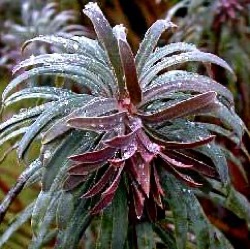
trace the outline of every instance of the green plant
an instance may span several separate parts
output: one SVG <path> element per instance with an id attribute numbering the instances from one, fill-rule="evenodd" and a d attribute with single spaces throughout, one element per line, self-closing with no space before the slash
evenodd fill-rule
<path id="1" fill-rule="evenodd" d="M 1 56 L 0 65 L 12 69 L 14 65 L 21 61 L 26 56 L 22 55 L 21 46 L 26 40 L 31 39 L 40 35 L 56 35 L 64 36 L 83 35 L 87 34 L 87 30 L 83 26 L 76 24 L 77 16 L 75 11 L 71 10 L 58 11 L 58 4 L 54 2 L 49 3 L 44 6 L 33 1 L 29 0 L 30 1 L 24 1 L 21 6 L 21 19 L 18 24 L 16 20 L 5 20 L 1 34 L 1 42 L 3 43 L 3 47 L 0 51 Z M 33 45 L 33 53 L 41 54 L 42 53 L 56 52 L 52 46 L 37 43 Z M 27 58 L 32 53 L 26 53 Z"/>
<path id="2" fill-rule="evenodd" d="M 250 125 L 249 115 L 250 111 L 250 94 L 249 61 L 250 56 L 248 42 L 249 44 L 249 26 L 250 20 L 249 18 L 250 4 L 248 0 L 215 0 L 211 1 L 201 0 L 184 0 L 179 3 L 169 10 L 167 17 L 168 19 L 178 24 L 178 29 L 174 36 L 171 39 L 172 42 L 176 42 L 183 41 L 195 43 L 205 51 L 217 54 L 222 58 L 229 61 L 237 77 L 237 81 L 233 81 L 224 74 L 216 67 L 212 67 L 212 71 L 216 80 L 217 80 L 228 86 L 234 94 L 236 101 L 236 105 L 237 111 L 249 129 Z M 181 16 L 179 13 L 186 13 Z"/>
<path id="3" fill-rule="evenodd" d="M 22 62 L 14 68 L 15 77 L 6 88 L 2 96 L 4 108 L 24 99 L 39 98 L 39 105 L 25 109 L 0 125 L 1 143 L 21 135 L 17 150 L 19 158 L 28 164 L 31 160 L 29 154 L 33 142 L 37 140 L 42 144 L 39 156 L 29 164 L 0 206 L 0 216 L 2 220 L 11 203 L 23 188 L 35 182 L 41 182 L 41 191 L 37 198 L 23 211 L 17 217 L 0 239 L 0 245 L 4 244 L 12 233 L 24 222 L 31 217 L 31 225 L 34 236 L 29 248 L 40 248 L 50 241 L 55 241 L 54 248 L 75 248 L 79 245 L 86 245 L 90 240 L 95 248 L 160 248 L 165 247 L 182 249 L 194 245 L 198 248 L 233 248 L 223 234 L 209 222 L 196 197 L 202 195 L 227 208 L 249 223 L 250 219 L 250 206 L 246 199 L 232 187 L 228 173 L 226 158 L 221 147 L 216 140 L 214 135 L 227 136 L 234 143 L 239 145 L 245 126 L 234 111 L 232 94 L 224 87 L 207 76 L 178 69 L 183 63 L 192 62 L 214 63 L 232 72 L 228 64 L 217 56 L 199 51 L 195 46 L 185 43 L 174 43 L 156 48 L 158 40 L 164 31 L 176 28 L 173 24 L 163 20 L 156 21 L 147 32 L 135 57 L 126 40 L 126 29 L 121 25 L 111 27 L 96 4 L 90 2 L 83 11 L 92 21 L 98 39 L 94 40 L 84 37 L 71 37 L 45 36 L 35 38 L 25 43 L 24 47 L 35 41 L 45 42 L 65 49 L 66 53 L 38 55 Z M 52 87 L 44 86 L 30 87 L 25 82 L 33 77 L 50 74 L 72 79 L 81 91 L 76 93 L 63 86 Z"/>

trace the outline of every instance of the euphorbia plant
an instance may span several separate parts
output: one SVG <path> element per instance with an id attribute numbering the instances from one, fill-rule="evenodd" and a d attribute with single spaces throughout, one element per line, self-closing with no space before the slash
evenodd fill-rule
<path id="1" fill-rule="evenodd" d="M 232 141 L 237 144 L 241 142 L 243 124 L 233 109 L 233 97 L 227 89 L 207 76 L 178 69 L 180 64 L 188 62 L 203 62 L 207 66 L 211 63 L 217 64 L 232 73 L 230 66 L 217 56 L 199 51 L 194 45 L 183 43 L 174 43 L 156 48 L 158 40 L 164 31 L 175 28 L 175 24 L 162 20 L 155 22 L 147 32 L 135 57 L 126 39 L 126 30 L 121 24 L 112 28 L 97 5 L 90 2 L 83 11 L 92 21 L 97 37 L 97 41 L 84 37 L 70 37 L 44 36 L 33 39 L 25 44 L 24 48 L 34 41 L 48 42 L 65 49 L 66 53 L 39 55 L 22 62 L 12 70 L 16 76 L 3 92 L 2 99 L 5 107 L 27 98 L 39 98 L 45 100 L 39 105 L 25 110 L 1 124 L 1 142 L 23 134 L 18 147 L 18 156 L 25 161 L 29 161 L 28 152 L 33 141 L 41 138 L 42 147 L 39 157 L 29 165 L 1 206 L 2 217 L 16 194 L 24 187 L 37 181 L 41 182 L 41 192 L 37 198 L 20 216 L 3 236 L 1 243 L 6 241 L 11 231 L 31 216 L 31 223 L 34 235 L 30 248 L 39 248 L 48 241 L 55 237 L 55 248 L 76 248 L 78 244 L 90 240 L 99 248 L 152 248 L 166 246 L 170 248 L 186 248 L 186 243 L 195 243 L 198 248 L 232 248 L 224 236 L 209 223 L 196 197 L 196 193 L 202 193 L 235 213 L 249 222 L 249 205 L 244 197 L 235 191 L 230 184 L 225 156 L 215 140 L 215 134 L 231 134 Z M 13 90 L 34 76 L 50 74 L 72 79 L 78 87 L 78 92 L 72 92 L 65 87 L 27 86 L 20 91 Z M 83 237 L 85 230 L 90 229 L 94 223 L 99 230 L 97 238 Z M 195 234 L 195 240 L 189 241 L 187 233 Z M 17 73 L 27 67 L 25 72 Z"/>

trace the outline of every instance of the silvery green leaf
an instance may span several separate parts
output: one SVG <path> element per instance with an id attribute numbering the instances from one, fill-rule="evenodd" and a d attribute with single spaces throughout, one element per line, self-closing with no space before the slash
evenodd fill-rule
<path id="1" fill-rule="evenodd" d="M 97 35 L 98 39 L 103 47 L 104 48 L 105 48 L 108 55 L 110 61 L 114 69 L 120 94 L 124 95 L 123 94 L 125 90 L 125 86 L 123 78 L 123 72 L 121 63 L 120 59 L 118 46 L 116 38 L 110 25 L 106 18 L 104 16 L 101 10 L 97 4 L 95 3 L 89 2 L 91 3 L 86 4 L 85 8 L 83 11 L 90 19 L 93 24 L 95 31 Z"/>
<path id="2" fill-rule="evenodd" d="M 195 45 L 183 42 L 175 42 L 177 43 L 172 43 L 164 46 L 162 47 L 157 47 L 155 51 L 150 55 L 146 61 L 145 65 L 143 69 L 144 70 L 146 70 L 153 66 L 155 63 L 161 60 L 165 57 L 169 56 L 174 53 L 178 52 L 178 53 L 194 51 L 198 51 L 198 50 Z"/>
<path id="3" fill-rule="evenodd" d="M 144 38 L 140 44 L 139 49 L 137 52 L 135 59 L 136 66 L 138 75 L 141 76 L 142 71 L 145 64 L 148 58 L 151 54 L 156 46 L 161 35 L 164 31 L 176 27 L 176 25 L 172 23 L 165 20 L 158 20 L 149 28 L 144 37 Z"/>
<path id="4" fill-rule="evenodd" d="M 33 87 L 29 88 L 26 88 L 14 93 L 7 98 L 5 99 L 4 103 L 5 107 L 6 107 L 19 101 L 25 100 L 26 99 L 39 98 L 44 99 L 48 101 L 58 100 L 60 99 L 69 97 L 75 94 L 70 91 L 66 89 L 64 89 L 53 87 Z"/>
<path id="5" fill-rule="evenodd" d="M 226 69 L 230 72 L 233 73 L 233 71 L 229 65 L 222 59 L 215 55 L 198 51 L 195 51 L 191 52 L 187 52 L 176 55 L 172 55 L 171 57 L 165 58 L 160 61 L 153 66 L 146 70 L 144 70 L 140 76 L 139 80 L 142 86 L 144 86 L 150 83 L 161 71 L 170 67 L 170 66 L 174 66 L 182 63 L 194 61 L 206 63 L 212 63 L 220 66 Z"/>
<path id="6" fill-rule="evenodd" d="M 214 91 L 225 98 L 229 103 L 230 105 L 234 104 L 233 96 L 231 92 L 225 87 L 215 81 L 209 77 L 190 72 L 179 70 L 171 70 L 171 71 L 164 73 L 151 82 L 150 85 L 146 86 L 144 90 L 144 98 L 143 102 L 152 101 L 152 100 L 164 97 L 167 94 L 172 91 L 190 91 L 203 93 L 209 91 Z"/>

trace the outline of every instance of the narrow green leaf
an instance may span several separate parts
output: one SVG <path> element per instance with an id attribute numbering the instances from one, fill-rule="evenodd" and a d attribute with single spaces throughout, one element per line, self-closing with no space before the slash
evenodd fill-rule
<path id="1" fill-rule="evenodd" d="M 141 75 L 142 70 L 149 56 L 153 51 L 158 42 L 159 39 L 162 33 L 166 30 L 176 27 L 176 25 L 172 23 L 165 20 L 157 20 L 148 30 L 143 40 L 140 44 L 139 50 L 138 51 L 136 55 L 135 61 L 138 74 L 139 75 Z"/>
<path id="2" fill-rule="evenodd" d="M 182 63 L 193 61 L 201 62 L 205 63 L 206 62 L 212 63 L 220 66 L 226 69 L 230 72 L 233 73 L 233 71 L 229 65 L 223 60 L 217 56 L 209 53 L 206 53 L 198 51 L 192 51 L 194 52 L 189 52 L 183 53 L 166 58 L 165 58 L 151 67 L 147 70 L 144 70 L 142 74 L 140 76 L 139 80 L 143 86 L 149 84 L 161 71 L 170 67 L 170 66 L 174 66 L 179 64 Z"/>
<path id="3" fill-rule="evenodd" d="M 48 101 L 57 100 L 61 98 L 71 97 L 74 93 L 71 92 L 71 91 L 64 89 L 57 88 L 53 87 L 31 87 L 33 88 L 29 88 L 23 89 L 15 93 L 14 93 L 7 98 L 6 98 L 4 103 L 5 107 L 6 107 L 19 101 L 25 100 L 26 99 L 39 98 L 44 99 Z"/>
<path id="4" fill-rule="evenodd" d="M 58 234 L 56 243 L 55 248 L 56 249 L 73 249 L 77 248 L 80 239 L 87 228 L 90 222 L 91 218 L 88 211 L 85 210 L 87 210 L 86 201 L 82 199 L 78 199 L 78 201 L 77 201 L 71 218 L 67 225 L 67 226 L 65 230 L 60 230 Z"/>
<path id="5" fill-rule="evenodd" d="M 55 105 L 39 116 L 34 123 L 30 126 L 28 130 L 23 137 L 19 144 L 18 153 L 19 157 L 22 158 L 29 147 L 31 143 L 46 125 L 47 125 L 55 118 L 63 114 L 67 114 L 71 109 L 78 105 L 79 105 L 79 101 L 81 101 L 81 95 L 78 99 L 78 97 L 72 98 L 72 97 L 68 99 L 62 100 L 56 105 Z M 83 99 L 85 102 L 85 98 L 83 95 Z"/>
<path id="6" fill-rule="evenodd" d="M 198 50 L 195 45 L 183 42 L 174 42 L 176 43 L 171 43 L 162 47 L 157 47 L 154 53 L 151 54 L 147 60 L 144 67 L 144 70 L 148 69 L 152 66 L 158 61 L 159 61 L 165 57 L 177 52 L 179 53 L 186 52 L 194 51 L 198 51 Z"/>
<path id="7" fill-rule="evenodd" d="M 136 229 L 137 243 L 138 249 L 155 249 L 156 247 L 154 239 L 154 235 L 152 227 L 152 224 L 148 222 L 143 222 L 136 225 Z"/>
<path id="8" fill-rule="evenodd" d="M 171 70 L 171 71 L 164 73 L 151 82 L 151 84 L 145 88 L 144 93 L 144 98 L 143 102 L 152 101 L 152 100 L 162 98 L 167 95 L 171 91 L 188 91 L 204 93 L 204 92 L 213 91 L 226 98 L 230 105 L 234 104 L 233 96 L 231 92 L 225 87 L 215 81 L 209 77 L 190 72 L 179 70 Z"/>
<path id="9" fill-rule="evenodd" d="M 73 201 L 73 197 L 71 193 L 63 191 L 60 197 L 59 203 L 57 209 L 56 215 L 57 225 L 59 229 L 65 229 L 73 213 L 74 205 Z"/>
<path id="10" fill-rule="evenodd" d="M 39 193 L 40 199 L 37 203 L 36 201 L 35 207 L 32 214 L 32 229 L 35 235 L 33 236 L 32 241 L 29 247 L 29 248 L 36 249 L 40 249 L 44 244 L 45 240 L 50 232 L 51 230 L 51 225 L 55 219 L 56 217 L 56 211 L 58 204 L 58 200 L 61 193 L 61 191 L 53 192 L 54 193 L 47 192 L 49 193 L 43 192 L 41 190 L 42 195 L 41 197 Z"/>
<path id="11" fill-rule="evenodd" d="M 171 177 L 166 177 L 162 182 L 163 189 L 165 190 L 166 195 L 165 200 L 169 205 L 174 217 L 175 232 L 176 244 L 178 249 L 185 249 L 186 247 L 188 228 L 188 213 L 186 203 L 182 201 L 180 201 L 180 197 L 182 200 L 183 191 L 182 187 L 178 184 L 177 184 L 175 179 Z"/>
<path id="12" fill-rule="evenodd" d="M 167 230 L 162 228 L 159 224 L 153 224 L 153 227 L 155 232 L 159 237 L 162 241 L 166 247 L 166 248 L 177 249 L 177 244 L 175 239 L 171 233 L 171 232 Z"/>
<path id="13" fill-rule="evenodd" d="M 96 249 L 106 249 L 111 248 L 112 242 L 112 236 L 113 214 L 113 210 L 111 206 L 105 209 L 105 210 L 101 215 L 101 219 L 98 230 L 98 237 L 96 243 Z"/>
<path id="14" fill-rule="evenodd" d="M 72 37 L 68 38 L 60 36 L 54 35 L 48 35 L 50 36 L 44 35 L 46 36 L 42 36 L 36 37 L 25 42 L 22 49 L 24 50 L 30 43 L 38 41 L 39 42 L 45 42 L 57 47 L 63 50 L 68 53 L 78 53 L 86 55 L 84 56 L 92 57 L 98 60 L 105 60 L 103 54 L 103 52 L 101 48 L 96 41 L 83 36 L 78 38 Z"/>
<path id="15" fill-rule="evenodd" d="M 63 165 L 69 165 L 69 161 L 68 156 L 74 154 L 77 149 L 84 143 L 85 143 L 86 150 L 90 145 L 91 147 L 90 139 L 93 139 L 92 143 L 94 140 L 94 138 L 90 136 L 86 136 L 86 133 L 82 132 L 74 131 L 69 134 L 60 144 L 57 148 L 50 152 L 50 157 L 46 159 L 48 160 L 45 166 L 45 168 L 42 180 L 43 185 L 43 190 L 48 191 L 51 187 L 56 179 L 57 179 L 59 172 L 63 169 Z M 57 182 L 61 185 L 63 183 Z"/>
<path id="16" fill-rule="evenodd" d="M 128 223 L 128 211 L 127 198 L 124 184 L 122 184 L 122 180 L 117 190 L 114 198 L 112 202 L 113 214 L 113 221 L 112 242 L 112 249 L 121 248 L 123 248 L 124 245 L 127 237 Z"/>
<path id="17" fill-rule="evenodd" d="M 35 203 L 32 214 L 31 224 L 32 230 L 35 236 L 37 236 L 39 233 L 39 229 L 43 220 L 43 219 L 46 214 L 48 207 L 50 204 L 52 197 L 51 193 L 47 192 L 41 191 L 38 196 Z"/>
<path id="18" fill-rule="evenodd" d="M 118 86 L 120 94 L 123 96 L 125 92 L 125 83 L 123 79 L 123 72 L 119 54 L 119 50 L 118 46 L 117 41 L 113 33 L 113 31 L 110 25 L 107 20 L 104 16 L 101 10 L 97 4 L 91 2 L 86 5 L 85 4 L 85 9 L 83 11 L 90 19 L 92 22 L 99 41 L 106 50 L 108 54 L 111 63 L 114 69 L 117 79 Z"/>

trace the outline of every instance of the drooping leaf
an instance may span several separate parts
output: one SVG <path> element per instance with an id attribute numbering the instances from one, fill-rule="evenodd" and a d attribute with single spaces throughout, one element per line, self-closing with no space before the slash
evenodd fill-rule
<path id="1" fill-rule="evenodd" d="M 144 114 L 138 114 L 138 116 L 142 118 L 142 120 L 153 123 L 156 123 L 169 120 L 176 118 L 184 117 L 188 115 L 192 115 L 197 113 L 200 109 L 205 107 L 208 106 L 216 101 L 216 93 L 211 91 L 212 92 L 208 92 L 201 94 L 197 95 L 186 100 L 182 101 L 163 110 L 155 113 L 146 115 Z"/>
<path id="2" fill-rule="evenodd" d="M 231 68 L 225 61 L 218 57 L 212 54 L 198 51 L 192 51 L 194 52 L 189 52 L 183 53 L 176 55 L 172 55 L 171 57 L 163 59 L 163 60 L 157 63 L 153 66 L 147 70 L 143 71 L 143 72 L 140 77 L 139 80 L 144 87 L 146 85 L 154 79 L 154 77 L 164 69 L 168 68 L 168 67 L 191 61 L 207 62 L 215 64 L 220 66 L 226 69 L 233 74 L 233 70 Z"/>
<path id="3" fill-rule="evenodd" d="M 99 41 L 105 49 L 109 57 L 111 63 L 114 68 L 115 73 L 117 78 L 117 81 L 119 89 L 121 96 L 124 96 L 125 86 L 123 78 L 123 72 L 119 54 L 118 44 L 112 29 L 106 18 L 104 16 L 102 12 L 96 3 L 88 3 L 83 11 L 90 19 L 92 22 Z"/>
<path id="4" fill-rule="evenodd" d="M 174 24 L 165 20 L 158 20 L 152 25 L 146 33 L 144 38 L 140 45 L 139 49 L 136 55 L 135 60 L 138 75 L 140 75 L 148 57 L 153 51 L 162 33 L 166 30 L 176 27 Z"/>

